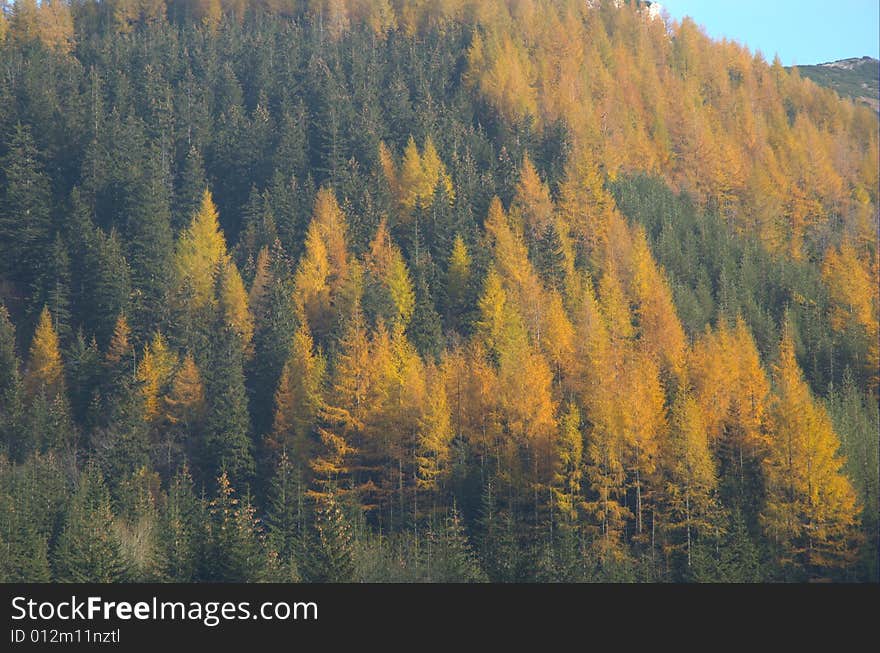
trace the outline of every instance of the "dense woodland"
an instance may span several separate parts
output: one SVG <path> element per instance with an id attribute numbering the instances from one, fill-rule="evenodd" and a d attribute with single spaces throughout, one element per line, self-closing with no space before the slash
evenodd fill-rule
<path id="1" fill-rule="evenodd" d="M 691 21 L 652 20 L 637 2 L 553 0 L 19 0 L 0 11 L 0 575 L 3 581 L 878 581 L 878 116 L 731 42 L 710 41 Z"/>

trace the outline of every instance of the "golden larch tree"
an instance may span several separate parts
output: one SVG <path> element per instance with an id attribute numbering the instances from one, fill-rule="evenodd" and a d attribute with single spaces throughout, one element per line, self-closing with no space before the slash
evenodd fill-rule
<path id="1" fill-rule="evenodd" d="M 418 421 L 418 433 L 416 454 L 417 476 L 417 484 L 419 489 L 435 492 L 439 490 L 444 478 L 449 472 L 449 464 L 451 457 L 451 444 L 454 437 L 447 394 L 441 374 L 432 366 L 428 371 L 426 403 L 424 410 Z"/>
<path id="2" fill-rule="evenodd" d="M 189 430 L 200 422 L 204 416 L 205 407 L 205 398 L 203 381 L 197 365 L 192 355 L 187 352 L 180 366 L 175 373 L 168 394 L 163 397 L 163 405 L 164 419 L 168 424 L 185 430 Z"/>
<path id="3" fill-rule="evenodd" d="M 307 324 L 303 321 L 294 336 L 289 357 L 283 368 L 275 398 L 275 416 L 270 443 L 273 448 L 287 451 L 291 459 L 298 463 L 306 463 L 311 457 L 310 436 L 323 402 L 323 386 L 326 366 L 323 358 L 316 350 Z"/>
<path id="4" fill-rule="evenodd" d="M 226 242 L 219 224 L 219 217 L 210 192 L 206 189 L 203 194 L 199 210 L 192 217 L 190 224 L 181 234 L 177 243 L 175 257 L 175 268 L 179 290 L 184 290 L 187 303 L 192 310 L 212 305 L 214 301 L 214 278 L 218 265 L 228 258 Z"/>
<path id="5" fill-rule="evenodd" d="M 219 307 L 222 312 L 225 322 L 240 338 L 246 354 L 251 352 L 250 346 L 254 330 L 254 322 L 248 306 L 248 296 L 242 279 L 237 267 L 230 258 L 221 263 L 218 272 L 218 293 Z"/>
<path id="6" fill-rule="evenodd" d="M 24 380 L 24 386 L 27 394 L 32 398 L 42 391 L 50 398 L 55 397 L 63 393 L 65 388 L 63 366 L 58 335 L 53 327 L 50 313 L 48 307 L 44 307 L 40 315 L 35 333 L 30 347 L 29 360 Z"/>
<path id="7" fill-rule="evenodd" d="M 821 574 L 834 567 L 843 566 L 854 559 L 858 537 L 859 509 L 854 489 L 843 471 L 844 460 L 838 453 L 840 442 L 825 407 L 813 398 L 796 361 L 790 324 L 786 326 L 773 376 L 775 397 L 771 409 L 772 428 L 768 452 L 764 464 L 766 483 L 766 502 L 761 517 L 766 534 L 778 545 L 780 562 L 802 564 L 810 574 Z"/>
<path id="8" fill-rule="evenodd" d="M 157 331 L 150 342 L 144 347 L 144 351 L 137 367 L 137 379 L 141 385 L 141 391 L 144 397 L 144 420 L 151 422 L 157 419 L 161 414 L 161 394 L 169 383 L 178 364 L 177 357 L 174 352 L 170 350 L 165 339 L 161 333 Z"/>
<path id="9" fill-rule="evenodd" d="M 510 211 L 512 217 L 531 238 L 535 238 L 542 234 L 547 226 L 553 218 L 554 208 L 548 187 L 541 179 L 529 155 L 525 152 L 520 171 L 520 178 L 516 187 L 516 191 Z"/>
<path id="10" fill-rule="evenodd" d="M 700 407 L 689 393 L 681 389 L 672 408 L 668 436 L 662 439 L 659 453 L 661 473 L 661 529 L 668 537 L 665 546 L 667 551 L 684 550 L 688 567 L 692 562 L 692 553 L 696 538 L 709 533 L 716 527 L 719 510 L 717 492 L 717 475 Z"/>

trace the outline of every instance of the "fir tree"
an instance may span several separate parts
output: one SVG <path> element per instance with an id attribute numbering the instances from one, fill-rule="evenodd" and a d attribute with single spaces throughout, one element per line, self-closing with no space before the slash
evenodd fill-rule
<path id="1" fill-rule="evenodd" d="M 0 195 L 0 269 L 4 277 L 18 284 L 21 293 L 25 294 L 38 285 L 43 265 L 51 245 L 51 206 L 50 181 L 43 169 L 40 153 L 37 149 L 29 127 L 17 123 L 5 148 L 6 154 L 0 161 L 1 180 L 0 187 L 3 191 Z M 38 305 L 32 311 L 40 310 Z"/>
<path id="2" fill-rule="evenodd" d="M 0 579 L 6 583 L 46 583 L 50 581 L 50 569 L 47 554 L 48 549 L 47 538 L 37 530 L 35 523 L 27 513 L 23 506 L 14 505 L 11 497 L 3 495 L 0 499 L 0 514 L 3 518 L 0 522 L 0 549 L 4 554 L 0 559 Z"/>
<path id="3" fill-rule="evenodd" d="M 203 507 L 193 492 L 192 479 L 186 466 L 182 466 L 175 474 L 170 484 L 164 507 L 160 514 L 157 539 L 158 549 L 157 558 L 160 578 L 165 581 L 186 583 L 194 581 L 202 553 L 200 535 L 204 520 Z"/>
<path id="4" fill-rule="evenodd" d="M 297 330 L 295 311 L 290 282 L 268 268 L 281 268 L 284 264 L 280 250 L 276 249 L 270 266 L 267 253 L 265 284 L 261 288 L 257 285 L 263 277 L 255 277 L 250 294 L 250 305 L 254 316 L 255 326 L 253 345 L 254 354 L 248 362 L 247 369 L 248 393 L 255 434 L 266 434 L 271 431 L 274 412 L 273 400 L 283 374 L 283 368 L 290 352 L 290 334 Z"/>
<path id="5" fill-rule="evenodd" d="M 217 478 L 217 493 L 207 506 L 205 542 L 199 558 L 200 569 L 199 580 L 211 582 L 255 582 L 263 580 L 267 562 L 266 553 L 253 508 L 248 500 L 243 501 L 237 496 L 225 471 Z"/>
<path id="6" fill-rule="evenodd" d="M 109 493 L 102 477 L 96 468 L 90 466 L 81 473 L 77 487 L 66 513 L 63 526 L 51 555 L 53 578 L 58 582 L 95 582 L 99 583 L 118 582 L 126 578 L 127 570 L 116 534 Z"/>
<path id="7" fill-rule="evenodd" d="M 0 303 L 0 437 L 3 449 L 14 461 L 23 458 L 25 442 L 22 441 L 24 412 L 22 383 L 20 373 L 20 363 L 15 351 L 15 329 L 4 306 Z"/>
<path id="8" fill-rule="evenodd" d="M 172 270 L 173 238 L 171 226 L 170 192 L 163 180 L 163 172 L 155 152 L 145 158 L 144 169 L 137 178 L 130 192 L 129 207 L 125 225 L 127 252 L 126 258 L 131 270 L 131 283 L 134 291 L 132 316 L 135 332 L 143 341 L 154 324 L 163 324 L 168 318 L 167 294 L 172 280 Z"/>
<path id="9" fill-rule="evenodd" d="M 407 327 L 407 334 L 413 344 L 424 358 L 439 358 L 443 348 L 443 338 L 441 320 L 436 310 L 424 272 L 419 272 L 417 279 L 415 293 L 415 304 L 412 319 Z"/>
<path id="10" fill-rule="evenodd" d="M 490 479 L 483 487 L 478 523 L 479 527 L 479 558 L 491 582 L 516 582 L 519 578 L 520 557 L 514 529 L 514 523 L 509 513 L 499 509 L 495 493 L 495 483 Z"/>
<path id="11" fill-rule="evenodd" d="M 331 489 L 318 496 L 313 496 L 310 501 L 300 571 L 303 580 L 307 582 L 340 583 L 354 580 L 353 543 L 352 529 L 338 502 L 335 492 Z"/>
<path id="12" fill-rule="evenodd" d="M 202 157 L 198 149 L 193 144 L 187 152 L 178 175 L 175 191 L 174 209 L 172 213 L 172 228 L 174 232 L 178 233 L 189 224 L 194 214 L 199 210 L 207 184 Z"/>
<path id="13" fill-rule="evenodd" d="M 41 285 L 43 289 L 41 293 L 45 298 L 45 304 L 49 309 L 53 325 L 59 336 L 60 341 L 65 345 L 69 344 L 72 336 L 71 311 L 71 279 L 70 260 L 67 247 L 60 235 L 56 234 L 42 277 Z"/>
<path id="14" fill-rule="evenodd" d="M 548 222 L 546 226 L 537 239 L 532 249 L 532 255 L 535 267 L 542 278 L 547 287 L 561 291 L 564 290 L 566 274 L 566 261 L 562 242 L 556 225 L 552 222 Z"/>
<path id="15" fill-rule="evenodd" d="M 104 357 L 100 390 L 100 399 L 96 408 L 100 413 L 94 416 L 95 426 L 91 434 L 91 445 L 96 451 L 96 460 L 100 465 L 115 496 L 120 483 L 137 470 L 148 464 L 150 448 L 148 427 L 145 418 L 145 404 L 140 382 L 136 375 L 135 352 L 130 340 L 131 334 L 125 316 L 119 315 L 113 335 Z"/>
<path id="16" fill-rule="evenodd" d="M 297 565 L 304 536 L 305 516 L 304 494 L 302 490 L 302 473 L 291 461 L 286 452 L 282 451 L 276 466 L 269 493 L 269 509 L 265 519 L 268 542 L 277 557 L 281 575 L 278 580 L 287 582 L 296 581 L 299 575 Z"/>
<path id="17" fill-rule="evenodd" d="M 445 519 L 444 523 L 439 532 L 432 532 L 432 550 L 431 554 L 432 580 L 436 582 L 485 582 L 487 578 L 484 571 L 480 568 L 479 563 L 465 532 L 457 509 L 454 504 L 450 513 Z"/>
<path id="18" fill-rule="evenodd" d="M 241 337 L 219 316 L 210 339 L 210 359 L 205 375 L 206 420 L 203 444 L 200 453 L 205 473 L 212 474 L 226 470 L 230 479 L 245 487 L 252 481 L 255 471 L 243 367 L 243 350 Z"/>

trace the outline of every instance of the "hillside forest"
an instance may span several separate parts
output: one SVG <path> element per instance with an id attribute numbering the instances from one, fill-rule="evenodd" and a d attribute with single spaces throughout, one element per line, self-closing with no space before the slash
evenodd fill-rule
<path id="1" fill-rule="evenodd" d="M 734 42 L 711 40 L 689 19 L 653 18 L 637 0 L 20 0 L 0 3 L 0 580 L 8 582 L 239 581 L 741 582 L 878 581 L 878 311 L 878 115 Z"/>

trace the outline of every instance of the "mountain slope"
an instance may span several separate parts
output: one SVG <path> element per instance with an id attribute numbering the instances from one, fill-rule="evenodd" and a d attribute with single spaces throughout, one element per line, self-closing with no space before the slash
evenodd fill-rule
<path id="1" fill-rule="evenodd" d="M 865 56 L 860 58 L 853 58 L 814 65 L 797 66 L 799 74 L 823 86 L 833 89 L 843 97 L 848 97 L 866 104 L 880 113 L 880 60 Z"/>
<path id="2" fill-rule="evenodd" d="M 17 3 L 0 44 L 0 523 L 1 579 L 232 580 L 754 581 L 876 579 L 878 312 L 878 120 L 875 114 L 734 44 L 709 40 L 690 20 L 666 25 L 633 2 L 565 0 L 316 0 L 311 2 L 218 0 L 69 2 Z M 103 524 L 99 550 L 89 546 L 90 522 Z"/>

